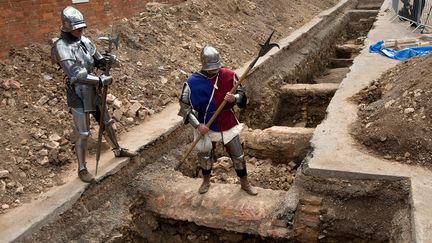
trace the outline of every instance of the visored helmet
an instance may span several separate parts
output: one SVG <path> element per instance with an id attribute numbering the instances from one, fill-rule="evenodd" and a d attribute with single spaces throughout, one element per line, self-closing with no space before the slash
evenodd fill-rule
<path id="1" fill-rule="evenodd" d="M 220 56 L 219 53 L 214 47 L 210 46 L 206 46 L 202 49 L 201 54 L 201 60 L 202 66 L 201 70 L 205 71 L 214 70 L 221 68 Z"/>
<path id="2" fill-rule="evenodd" d="M 81 12 L 75 8 L 70 6 L 67 7 L 63 9 L 61 16 L 62 26 L 61 30 L 65 32 L 70 32 L 76 29 L 87 27 L 83 16 Z"/>

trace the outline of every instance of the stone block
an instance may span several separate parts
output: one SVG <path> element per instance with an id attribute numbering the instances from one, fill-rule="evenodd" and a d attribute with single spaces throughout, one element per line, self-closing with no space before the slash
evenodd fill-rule
<path id="1" fill-rule="evenodd" d="M 130 117 L 135 117 L 137 115 L 137 111 L 143 106 L 138 102 L 135 103 L 131 106 L 129 108 L 127 112 L 127 116 Z"/>
<path id="2" fill-rule="evenodd" d="M 146 110 L 142 109 L 138 111 L 138 116 L 140 120 L 145 120 L 148 115 L 148 111 Z"/>
<path id="3" fill-rule="evenodd" d="M 0 170 L 0 178 L 7 178 L 9 174 L 9 171 L 7 170 Z"/>
<path id="4" fill-rule="evenodd" d="M 114 110 L 113 114 L 113 118 L 117 121 L 121 121 L 121 120 L 123 116 L 123 111 L 121 109 L 118 109 Z"/>
<path id="5" fill-rule="evenodd" d="M 49 101 L 49 98 L 47 96 L 43 96 L 37 101 L 37 105 L 40 106 L 42 106 L 43 105 Z"/>
<path id="6" fill-rule="evenodd" d="M 116 97 L 115 96 L 111 94 L 107 94 L 107 100 L 106 100 L 108 104 L 113 104 L 114 100 L 116 100 Z"/>
<path id="7" fill-rule="evenodd" d="M 120 100 L 116 99 L 113 101 L 113 107 L 116 109 L 121 109 L 122 107 L 122 102 Z"/>

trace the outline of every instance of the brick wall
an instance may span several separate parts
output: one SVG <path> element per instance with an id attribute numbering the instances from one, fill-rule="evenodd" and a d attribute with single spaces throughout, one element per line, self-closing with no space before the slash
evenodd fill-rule
<path id="1" fill-rule="evenodd" d="M 114 15 L 116 19 L 125 17 L 129 17 L 145 10 L 145 7 L 149 0 L 91 0 L 87 3 L 72 4 L 72 0 L 0 0 L 0 58 L 5 57 L 11 48 L 18 48 L 26 46 L 31 43 L 48 41 L 50 36 L 57 36 L 61 26 L 60 15 L 62 9 L 66 6 L 74 6 L 82 12 L 86 20 L 87 25 L 91 28 L 104 28 L 111 24 Z M 183 2 L 186 0 L 165 0 L 156 2 L 171 3 L 176 3 Z"/>

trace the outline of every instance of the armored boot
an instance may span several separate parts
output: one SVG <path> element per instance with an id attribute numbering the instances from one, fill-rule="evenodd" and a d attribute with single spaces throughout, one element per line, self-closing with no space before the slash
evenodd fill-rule
<path id="1" fill-rule="evenodd" d="M 91 173 L 89 173 L 86 167 L 85 156 L 86 158 L 86 150 L 85 146 L 86 140 L 84 140 L 84 147 L 81 143 L 83 141 L 79 141 L 75 146 L 75 151 L 77 156 L 78 162 L 78 175 L 81 180 L 82 181 L 88 183 L 95 181 L 94 180 L 94 178 Z"/>
<path id="2" fill-rule="evenodd" d="M 198 157 L 203 177 L 203 181 L 199 189 L 199 193 L 202 194 L 206 193 L 209 189 L 210 185 L 210 180 L 213 162 L 213 148 L 211 151 L 203 152 L 198 152 Z"/>
<path id="3" fill-rule="evenodd" d="M 75 151 L 77 156 L 78 162 L 78 175 L 80 179 L 84 182 L 89 183 L 94 181 L 94 178 L 92 174 L 87 171 L 85 159 L 86 155 L 86 140 L 88 139 L 84 139 L 80 141 L 79 140 L 75 146 Z"/>
<path id="4" fill-rule="evenodd" d="M 88 170 L 87 169 L 83 169 L 78 172 L 78 175 L 81 180 L 82 181 L 88 183 L 90 183 L 94 181 L 95 180 L 92 174 L 88 172 Z"/>
<path id="5" fill-rule="evenodd" d="M 135 152 L 132 152 L 127 149 L 119 147 L 121 148 L 117 149 L 113 149 L 115 156 L 116 157 L 133 157 L 137 155 L 139 153 Z"/>
<path id="6" fill-rule="evenodd" d="M 76 133 L 77 139 L 74 145 L 75 152 L 77 157 L 78 165 L 78 175 L 80 179 L 84 182 L 89 183 L 94 181 L 94 177 L 89 173 L 86 167 L 86 155 L 88 139 L 90 135 L 89 128 L 88 114 L 84 112 L 82 108 L 72 108 L 71 111 L 73 115 L 75 128 L 74 132 Z"/>
<path id="7" fill-rule="evenodd" d="M 231 158 L 237 175 L 240 179 L 241 188 L 251 195 L 257 195 L 257 191 L 252 187 L 248 181 L 247 176 L 246 162 L 244 156 L 243 148 L 240 142 L 239 136 L 237 135 L 229 142 L 225 145 L 229 153 Z"/>
<path id="8" fill-rule="evenodd" d="M 240 180 L 241 188 L 249 194 L 254 196 L 258 194 L 257 190 L 253 188 L 250 184 L 248 180 L 247 175 L 246 175 L 242 177 L 240 177 Z"/>
<path id="9" fill-rule="evenodd" d="M 203 181 L 199 189 L 199 193 L 202 194 L 206 193 L 209 189 L 210 185 L 210 179 L 211 175 L 210 174 L 208 175 L 203 175 Z"/>
<path id="10" fill-rule="evenodd" d="M 139 153 L 130 151 L 129 150 L 121 147 L 118 142 L 117 139 L 114 128 L 113 129 L 112 125 L 114 121 L 106 114 L 106 118 L 110 118 L 109 119 L 105 124 L 105 130 L 104 135 L 106 140 L 110 145 L 111 146 L 114 153 L 115 157 L 133 157 L 137 155 Z"/>

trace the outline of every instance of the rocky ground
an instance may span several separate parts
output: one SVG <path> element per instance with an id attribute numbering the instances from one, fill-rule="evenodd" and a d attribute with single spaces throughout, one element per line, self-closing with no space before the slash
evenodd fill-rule
<path id="1" fill-rule="evenodd" d="M 149 3 L 147 11 L 116 22 L 112 29 L 120 35 L 122 43 L 120 49 L 115 52 L 122 63 L 122 67 L 112 70 L 116 82 L 110 87 L 109 104 L 110 110 L 117 122 L 116 127 L 120 134 L 132 126 L 142 122 L 153 114 L 162 110 L 165 105 L 176 101 L 183 82 L 190 73 L 199 68 L 199 51 L 206 44 L 212 44 L 220 50 L 224 65 L 236 69 L 255 56 L 258 42 L 262 42 L 272 30 L 276 30 L 275 40 L 286 35 L 307 22 L 317 13 L 334 5 L 338 0 L 285 1 L 281 0 L 238 0 L 230 1 L 190 0 L 175 6 L 153 3 Z M 0 155 L 0 213 L 4 213 L 11 209 L 31 200 L 50 188 L 62 184 L 65 173 L 74 173 L 76 160 L 72 150 L 73 140 L 70 116 L 65 102 L 63 72 L 50 62 L 50 44 L 35 44 L 25 48 L 11 50 L 9 56 L 0 61 L 0 128 L 3 132 L 0 142 L 3 151 Z M 100 50 L 104 50 L 105 44 L 97 41 L 97 37 L 107 32 L 94 30 L 89 26 L 86 35 L 94 40 Z M 90 143 L 90 148 L 94 150 L 96 127 L 93 122 L 93 138 Z M 56 37 L 58 33 L 53 33 L 51 37 Z"/>
<path id="2" fill-rule="evenodd" d="M 286 164 L 274 164 L 270 159 L 264 160 L 246 156 L 248 173 L 248 176 L 252 184 L 261 188 L 276 190 L 289 190 L 295 177 L 297 165 L 293 162 Z M 212 182 L 234 184 L 239 182 L 239 180 L 232 165 L 231 159 L 225 156 L 218 159 L 214 166 L 213 176 L 211 177 Z"/>
<path id="3" fill-rule="evenodd" d="M 432 120 L 432 110 L 430 105 L 432 101 L 432 82 L 431 84 L 432 74 L 428 71 L 432 61 L 432 57 L 426 56 L 424 57 L 414 58 L 408 61 L 403 62 L 387 72 L 378 80 L 374 81 L 371 85 L 360 92 L 355 98 L 359 105 L 359 119 L 353 128 L 352 132 L 355 138 L 369 150 L 386 159 L 398 161 L 402 163 L 423 165 L 430 168 L 432 165 L 432 132 L 431 128 Z"/>

